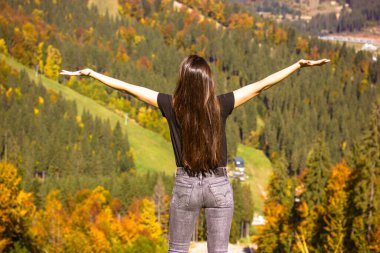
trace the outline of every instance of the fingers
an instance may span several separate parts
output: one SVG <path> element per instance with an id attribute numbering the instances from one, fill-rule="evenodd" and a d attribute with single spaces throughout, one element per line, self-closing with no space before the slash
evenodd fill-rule
<path id="1" fill-rule="evenodd" d="M 313 61 L 309 62 L 311 61 L 308 61 L 310 66 L 316 65 L 319 66 L 327 63 L 331 61 L 328 59 L 320 59 L 322 60 Z"/>
<path id="2" fill-rule="evenodd" d="M 321 60 L 320 61 L 320 65 L 321 65 L 325 64 L 331 61 L 328 59 L 323 59 Z"/>
<path id="3" fill-rule="evenodd" d="M 299 61 L 301 65 L 301 67 L 318 66 L 320 66 L 325 64 L 331 61 L 330 60 L 330 59 L 313 60 L 305 60 L 303 59 Z"/>

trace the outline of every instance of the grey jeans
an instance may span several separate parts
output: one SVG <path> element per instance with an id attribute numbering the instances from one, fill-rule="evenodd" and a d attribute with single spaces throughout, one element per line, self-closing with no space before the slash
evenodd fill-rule
<path id="1" fill-rule="evenodd" d="M 209 173 L 205 176 L 191 177 L 180 167 L 178 167 L 176 173 L 170 206 L 169 217 L 169 253 L 188 253 L 191 237 L 201 208 L 205 208 L 205 216 L 207 228 L 207 243 L 208 253 L 224 253 L 228 252 L 228 243 L 234 207 L 233 192 L 225 166 L 220 168 L 224 172 L 222 176 L 219 176 Z"/>

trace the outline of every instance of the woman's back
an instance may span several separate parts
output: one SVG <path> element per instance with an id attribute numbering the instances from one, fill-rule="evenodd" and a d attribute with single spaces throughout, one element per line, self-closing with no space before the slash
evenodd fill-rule
<path id="1" fill-rule="evenodd" d="M 181 140 L 181 133 L 182 131 L 174 110 L 172 101 L 174 96 L 168 94 L 160 93 L 158 95 L 157 102 L 163 116 L 167 119 L 169 126 L 171 139 L 175 156 L 176 162 L 177 167 L 184 167 L 181 157 L 182 157 Z M 219 166 L 223 167 L 227 165 L 227 146 L 225 129 L 227 117 L 232 113 L 234 106 L 234 95 L 233 92 L 231 92 L 217 96 L 220 106 L 221 141 L 221 158 L 218 165 Z M 206 145 L 206 143 L 203 144 Z"/>

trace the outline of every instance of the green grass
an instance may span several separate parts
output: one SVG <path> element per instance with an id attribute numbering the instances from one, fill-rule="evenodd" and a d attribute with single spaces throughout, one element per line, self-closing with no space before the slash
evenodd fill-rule
<path id="1" fill-rule="evenodd" d="M 245 160 L 245 165 L 246 175 L 249 177 L 246 181 L 250 186 L 253 193 L 254 204 L 255 206 L 254 208 L 255 212 L 262 213 L 263 208 L 264 204 L 264 199 L 266 188 L 269 182 L 270 177 L 272 172 L 272 166 L 269 160 L 262 151 L 254 148 L 242 145 L 239 145 L 238 148 L 237 155 L 241 157 Z"/>
<path id="2" fill-rule="evenodd" d="M 129 143 L 136 155 L 135 164 L 138 172 L 155 171 L 163 171 L 169 175 L 174 173 L 176 166 L 173 152 L 171 144 L 158 134 L 142 127 L 132 120 L 128 119 L 128 125 L 124 125 L 124 119 L 119 115 L 93 100 L 53 80 L 49 79 L 42 75 L 36 77 L 35 72 L 31 69 L 26 67 L 10 56 L 5 57 L 6 63 L 18 70 L 24 69 L 28 73 L 29 77 L 38 83 L 41 82 L 46 88 L 62 94 L 64 98 L 75 101 L 77 105 L 79 114 L 84 109 L 88 110 L 93 116 L 97 116 L 105 120 L 109 119 L 112 127 L 119 121 L 124 132 L 128 134 Z M 271 164 L 262 151 L 243 145 L 239 145 L 237 155 L 242 156 L 246 163 L 246 170 L 249 177 L 246 183 L 250 184 L 254 196 L 255 206 L 255 211 L 262 213 L 263 203 L 262 193 L 265 189 L 272 170 Z"/>

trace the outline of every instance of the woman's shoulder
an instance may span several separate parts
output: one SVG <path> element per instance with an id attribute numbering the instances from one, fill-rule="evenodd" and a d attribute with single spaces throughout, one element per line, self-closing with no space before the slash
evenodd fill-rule
<path id="1" fill-rule="evenodd" d="M 222 113 L 225 117 L 226 117 L 231 114 L 233 109 L 234 109 L 234 105 L 235 101 L 234 94 L 233 92 L 229 92 L 227 93 L 221 94 L 216 97 L 218 97 Z"/>
<path id="2" fill-rule="evenodd" d="M 163 116 L 166 117 L 170 115 L 172 110 L 172 95 L 170 94 L 163 93 L 159 92 L 157 98 L 157 103 L 160 110 Z"/>
<path id="3" fill-rule="evenodd" d="M 222 103 L 227 103 L 229 104 L 234 103 L 234 94 L 233 92 L 229 92 L 227 93 L 221 94 L 217 96 L 221 104 Z"/>

